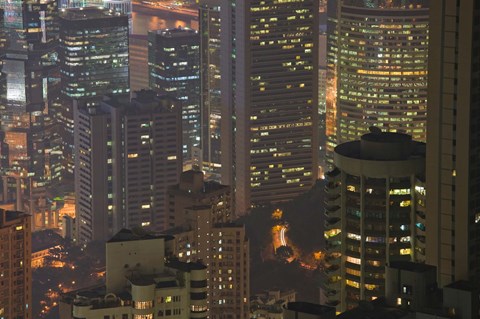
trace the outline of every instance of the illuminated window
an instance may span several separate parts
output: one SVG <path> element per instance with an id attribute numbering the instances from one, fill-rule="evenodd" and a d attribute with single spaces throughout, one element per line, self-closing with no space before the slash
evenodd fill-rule
<path id="1" fill-rule="evenodd" d="M 346 261 L 351 263 L 360 265 L 361 264 L 361 260 L 359 258 L 355 258 L 350 256 L 347 256 Z"/>
<path id="2" fill-rule="evenodd" d="M 400 249 L 400 255 L 409 255 L 411 254 L 411 250 L 410 248 L 406 248 L 404 249 Z"/>
<path id="3" fill-rule="evenodd" d="M 346 285 L 350 286 L 351 287 L 358 288 L 356 289 L 360 288 L 360 284 L 358 282 L 347 279 L 346 281 Z"/>
<path id="4" fill-rule="evenodd" d="M 347 185 L 346 190 L 347 188 L 347 191 L 353 192 L 357 192 L 356 187 L 352 185 Z"/>
<path id="5" fill-rule="evenodd" d="M 409 200 L 405 200 L 400 202 L 400 207 L 409 207 L 411 205 L 411 201 Z"/>
<path id="6" fill-rule="evenodd" d="M 134 308 L 137 309 L 149 309 L 153 307 L 153 301 L 134 301 L 133 304 Z"/>

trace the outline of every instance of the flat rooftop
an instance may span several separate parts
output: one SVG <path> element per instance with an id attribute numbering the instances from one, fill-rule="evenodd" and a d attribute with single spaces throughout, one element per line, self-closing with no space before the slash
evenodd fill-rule
<path id="1" fill-rule="evenodd" d="M 121 242 L 130 241 L 147 240 L 156 239 L 160 239 L 162 238 L 166 240 L 171 240 L 175 238 L 173 236 L 165 235 L 155 235 L 138 230 L 121 229 L 118 233 L 113 236 L 107 243 Z"/>
<path id="2" fill-rule="evenodd" d="M 86 20 L 106 18 L 112 18 L 122 16 L 120 13 L 100 7 L 83 7 L 79 8 L 75 8 L 61 9 L 59 14 L 60 18 L 68 20 Z"/>

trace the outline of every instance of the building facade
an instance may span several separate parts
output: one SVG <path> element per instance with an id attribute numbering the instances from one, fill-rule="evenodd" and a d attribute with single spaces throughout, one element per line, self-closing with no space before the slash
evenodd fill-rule
<path id="1" fill-rule="evenodd" d="M 168 317 L 174 319 L 208 318 L 206 283 L 206 267 L 198 263 L 185 263 L 177 261 L 164 261 L 170 255 L 169 244 L 173 238 L 166 236 L 153 236 L 137 233 L 124 229 L 108 241 L 106 251 L 106 286 L 99 288 L 88 288 L 66 294 L 60 304 L 60 319 L 84 318 L 88 319 L 107 318 L 123 318 L 148 319 Z"/>
<path id="2" fill-rule="evenodd" d="M 425 142 L 426 138 L 428 51 L 429 4 L 426 0 L 392 1 L 388 0 L 374 1 L 342 0 L 329 2 L 328 40 L 329 44 L 327 86 L 327 153 L 331 162 L 334 147 L 341 143 L 355 140 L 368 131 L 369 126 L 377 126 L 386 131 L 410 134 L 416 140 Z"/>
<path id="3" fill-rule="evenodd" d="M 221 130 L 222 182 L 235 188 L 235 210 L 237 214 L 246 214 L 252 206 L 292 199 L 310 188 L 317 177 L 318 161 L 318 1 L 298 0 L 279 2 L 273 0 L 257 2 L 245 1 L 227 5 L 221 9 L 222 55 L 221 67 L 222 85 L 221 91 L 223 108 Z"/>
<path id="4" fill-rule="evenodd" d="M 428 164 L 427 177 L 427 186 L 428 190 L 427 205 L 428 243 L 430 247 L 427 253 L 427 262 L 438 267 L 439 284 L 443 286 L 457 280 L 466 280 L 478 283 L 480 279 L 480 195 L 478 188 L 480 182 L 479 137 L 480 106 L 478 93 L 480 89 L 479 74 L 479 44 L 480 27 L 477 22 L 480 17 L 480 7 L 478 1 L 469 0 L 456 1 L 444 0 L 431 2 L 431 19 L 429 67 L 429 107 L 427 160 Z"/>
<path id="5" fill-rule="evenodd" d="M 323 287 L 325 303 L 336 307 L 340 312 L 357 306 L 360 300 L 371 300 L 385 295 L 385 265 L 394 261 L 425 261 L 425 190 L 424 185 L 425 163 L 425 144 L 412 141 L 409 135 L 397 133 L 373 132 L 362 136 L 361 140 L 341 144 L 335 148 L 334 159 L 335 169 L 327 174 L 325 236 L 327 240 L 327 249 L 325 273 L 326 277 Z"/>
<path id="6" fill-rule="evenodd" d="M 221 113 L 221 78 L 220 63 L 221 57 L 220 39 L 221 21 L 220 16 L 221 0 L 204 0 L 200 2 L 199 15 L 200 55 L 200 60 L 201 98 L 200 102 L 201 116 L 201 147 L 203 154 L 203 169 L 213 176 L 214 179 L 219 180 L 220 168 L 221 162 L 220 155 Z"/>
<path id="7" fill-rule="evenodd" d="M 150 89 L 163 94 L 168 94 L 182 101 L 183 138 L 183 149 L 184 159 L 195 162 L 199 159 L 192 159 L 193 149 L 200 147 L 200 122 L 201 118 L 200 111 L 200 76 L 199 41 L 200 37 L 197 31 L 190 29 L 179 29 L 167 29 L 154 31 L 150 31 L 148 35 L 149 45 L 148 60 Z"/>
<path id="8" fill-rule="evenodd" d="M 181 138 L 181 107 L 177 100 L 167 97 L 158 97 L 154 91 L 141 91 L 136 93 L 130 102 L 129 96 L 121 97 L 108 96 L 97 106 L 80 106 L 75 113 L 75 131 L 76 159 L 75 189 L 77 196 L 77 229 L 79 242 L 86 243 L 92 240 L 104 240 L 123 227 L 143 227 L 159 231 L 167 228 L 167 187 L 178 183 L 182 167 Z"/>
<path id="9" fill-rule="evenodd" d="M 31 262 L 31 216 L 21 212 L 0 209 L 0 250 L 2 253 L 2 257 L 0 261 L 0 313 L 2 317 L 9 318 L 23 318 L 28 319 L 32 318 L 31 310 L 32 308 L 32 285 Z"/>
<path id="10" fill-rule="evenodd" d="M 204 205 L 211 205 L 215 217 L 213 222 L 223 222 L 232 220 L 231 211 L 231 187 L 212 181 L 204 181 L 204 172 L 191 170 L 183 172 L 180 176 L 179 184 L 168 187 L 167 193 L 168 201 L 168 207 L 167 228 L 173 228 L 182 226 L 186 223 L 185 212 L 185 208 L 193 206 Z"/>
<path id="11" fill-rule="evenodd" d="M 175 253 L 181 261 L 196 261 L 201 262 L 207 266 L 208 306 L 211 319 L 225 318 L 244 319 L 250 318 L 249 303 L 250 276 L 249 259 L 249 243 L 245 233 L 245 227 L 228 221 L 229 217 L 225 214 L 219 216 L 214 204 L 185 208 L 185 216 L 186 222 L 183 227 L 172 232 L 175 238 Z"/>

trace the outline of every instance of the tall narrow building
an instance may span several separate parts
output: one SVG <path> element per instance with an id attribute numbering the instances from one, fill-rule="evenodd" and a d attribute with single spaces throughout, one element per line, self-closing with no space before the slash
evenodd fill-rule
<path id="1" fill-rule="evenodd" d="M 41 214 L 50 209 L 48 198 L 55 197 L 51 187 L 57 180 L 55 163 L 51 162 L 55 157 L 50 151 L 55 148 L 53 144 L 58 136 L 52 120 L 50 108 L 58 90 L 59 79 L 56 48 L 58 44 L 58 12 L 56 0 L 32 1 L 27 4 L 22 1 L 5 3 L 4 11 L 4 23 L 2 27 L 2 73 L 1 78 L 2 100 L 0 110 L 0 127 L 2 139 L 2 155 L 5 165 L 0 166 L 0 174 L 5 182 L 4 189 L 8 189 L 5 193 L 18 194 L 16 210 L 27 211 L 33 215 L 37 213 Z M 21 193 L 16 190 L 17 184 L 22 189 Z M 21 183 L 11 183 L 15 179 Z"/>
<path id="2" fill-rule="evenodd" d="M 334 145 L 355 140 L 368 131 L 369 126 L 377 126 L 385 131 L 405 133 L 411 135 L 416 140 L 425 142 L 426 137 L 428 44 L 429 8 L 429 0 L 382 0 L 372 1 L 340 0 L 329 2 L 328 41 L 327 114 L 327 156 L 332 159 Z"/>
<path id="3" fill-rule="evenodd" d="M 425 236 L 426 226 L 425 217 L 425 187 L 424 183 L 425 165 L 425 144 L 413 141 L 409 135 L 397 133 L 374 132 L 363 135 L 360 140 L 340 144 L 335 148 L 334 161 L 335 169 L 327 174 L 325 236 L 327 242 L 324 290 L 325 302 L 341 311 L 356 307 L 360 300 L 373 300 L 385 295 L 385 266 L 394 261 L 412 261 L 425 262 Z"/>
<path id="4" fill-rule="evenodd" d="M 182 168 L 180 104 L 177 100 L 167 97 L 157 97 L 153 91 L 135 92 L 134 98 L 109 96 L 97 106 L 80 105 L 75 111 L 75 188 L 77 199 L 76 213 L 77 221 L 78 241 L 83 244 L 96 240 L 105 240 L 123 227 L 142 227 L 157 231 L 167 229 L 167 187 L 178 183 Z"/>
<path id="5" fill-rule="evenodd" d="M 207 266 L 207 288 L 210 318 L 215 319 L 229 318 L 236 319 L 250 319 L 249 302 L 250 281 L 249 252 L 249 242 L 245 232 L 245 226 L 230 222 L 232 216 L 228 209 L 219 209 L 218 204 L 202 205 L 186 207 L 184 211 L 185 222 L 182 228 L 173 229 L 175 253 L 181 261 L 194 262 L 201 262 Z M 176 201 L 182 198 L 175 198 Z"/>
<path id="6" fill-rule="evenodd" d="M 201 147 L 203 155 L 203 169 L 215 179 L 219 179 L 221 161 L 220 156 L 221 114 L 221 73 L 220 69 L 221 45 L 220 32 L 221 28 L 220 9 L 221 0 L 204 0 L 200 2 L 199 15 L 200 51 L 200 76 L 201 98 L 200 102 L 201 116 Z"/>
<path id="7" fill-rule="evenodd" d="M 235 209 L 237 214 L 243 214 L 249 211 L 253 205 L 289 200 L 308 190 L 317 177 L 318 161 L 318 1 L 308 0 L 277 1 L 269 0 L 260 2 L 242 1 L 222 7 L 221 22 L 222 59 L 222 105 L 222 183 L 235 186 Z"/>
<path id="8" fill-rule="evenodd" d="M 0 265 L 0 316 L 3 318 L 17 318 L 28 319 L 32 318 L 31 310 L 32 306 L 31 248 L 31 216 L 22 212 L 14 211 L 7 211 L 0 208 L 0 250 L 1 254 Z"/>
<path id="9" fill-rule="evenodd" d="M 162 94 L 168 94 L 180 100 L 182 104 L 183 142 L 183 149 L 184 159 L 190 161 L 194 152 L 194 148 L 200 148 L 200 100 L 199 55 L 199 35 L 196 30 L 183 28 L 178 28 L 174 29 L 166 29 L 154 31 L 150 31 L 148 35 L 148 55 L 149 77 L 150 89 Z M 195 163 L 199 160 L 195 158 Z"/>
<path id="10" fill-rule="evenodd" d="M 475 0 L 440 0 L 431 2 L 431 19 L 429 69 L 429 102 L 427 158 L 427 245 L 427 263 L 438 266 L 439 284 L 443 286 L 457 280 L 468 280 L 478 282 L 480 278 L 480 134 L 480 24 L 480 3 Z"/>

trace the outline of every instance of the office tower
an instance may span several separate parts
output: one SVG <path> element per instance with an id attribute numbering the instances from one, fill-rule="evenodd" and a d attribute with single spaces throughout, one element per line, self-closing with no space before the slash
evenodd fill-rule
<path id="1" fill-rule="evenodd" d="M 249 318 L 249 283 L 250 279 L 249 266 L 249 243 L 246 237 L 244 226 L 229 222 L 229 214 L 218 210 L 216 205 L 191 206 L 185 209 L 185 225 L 181 228 L 168 232 L 175 236 L 175 253 L 181 261 L 198 261 L 204 263 L 207 267 L 207 289 L 210 318 L 215 319 L 226 318 L 245 319 Z"/>
<path id="2" fill-rule="evenodd" d="M 343 0 L 329 2 L 328 35 L 329 50 L 328 55 L 327 98 L 327 155 L 331 163 L 334 147 L 341 143 L 355 140 L 368 131 L 369 126 L 377 126 L 386 131 L 410 134 L 414 140 L 426 142 L 426 123 L 428 35 L 429 17 L 428 0 L 390 0 L 368 1 Z"/>
<path id="3" fill-rule="evenodd" d="M 124 94 L 129 92 L 128 25 L 128 17 L 119 13 L 97 7 L 82 7 L 76 8 L 62 9 L 60 15 L 60 40 L 59 55 L 62 86 L 61 90 L 62 98 L 59 102 L 60 113 L 59 117 L 63 127 L 64 149 L 67 171 L 73 174 L 73 118 L 74 100 L 92 103 L 97 103 L 102 100 L 103 95 L 110 94 Z"/>
<path id="4" fill-rule="evenodd" d="M 211 205 L 216 217 L 215 222 L 220 221 L 228 221 L 232 220 L 231 211 L 231 187 L 212 181 L 204 181 L 204 173 L 200 171 L 189 170 L 184 172 L 180 176 L 179 184 L 170 186 L 167 191 L 168 205 L 167 216 L 167 227 L 172 228 L 184 225 L 186 223 L 184 210 L 188 207 L 202 205 Z"/>
<path id="5" fill-rule="evenodd" d="M 335 169 L 327 174 L 325 238 L 327 238 L 326 273 L 327 277 L 323 288 L 327 304 L 334 306 L 341 311 L 355 307 L 360 300 L 371 300 L 385 295 L 385 265 L 394 261 L 425 261 L 425 190 L 424 186 L 425 158 L 425 144 L 413 141 L 409 134 L 378 132 L 374 132 L 363 135 L 360 141 L 342 143 L 335 148 L 334 159 Z"/>
<path id="6" fill-rule="evenodd" d="M 235 210 L 237 214 L 244 214 L 254 205 L 289 200 L 308 190 L 317 178 L 318 160 L 318 1 L 306 0 L 279 1 L 270 0 L 258 2 L 245 1 L 222 7 L 221 18 L 222 66 L 222 123 L 221 128 L 222 182 L 235 187 Z"/>
<path id="7" fill-rule="evenodd" d="M 185 263 L 173 260 L 169 261 L 170 253 L 169 249 L 172 238 L 168 236 L 154 236 L 123 229 L 106 243 L 106 284 L 102 287 L 93 287 L 70 292 L 64 296 L 60 303 L 60 319 L 83 318 L 87 319 L 108 318 L 149 318 L 202 319 L 208 317 L 206 285 L 206 267 L 199 263 Z"/>
<path id="8" fill-rule="evenodd" d="M 429 115 L 428 119 L 427 182 L 428 195 L 427 200 L 427 240 L 429 247 L 427 254 L 427 262 L 438 267 L 439 284 L 443 286 L 457 280 L 467 280 L 479 283 L 480 276 L 480 195 L 478 191 L 480 167 L 478 156 L 480 144 L 479 139 L 480 135 L 478 123 L 480 118 L 480 107 L 478 93 L 480 89 L 479 74 L 480 66 L 478 62 L 480 51 L 478 38 L 480 31 L 478 23 L 480 16 L 480 2 L 471 0 L 451 1 L 444 0 L 431 2 L 431 18 L 429 66 Z"/>
<path id="9" fill-rule="evenodd" d="M 33 1 L 27 5 L 21 1 L 4 3 L 4 24 L 2 28 L 2 44 L 3 48 L 1 86 L 3 90 L 0 114 L 0 127 L 2 139 L 2 157 L 4 165 L 0 166 L 0 174 L 4 183 L 4 193 L 17 196 L 17 210 L 30 212 L 37 221 L 37 214 L 43 214 L 51 210 L 51 198 L 55 197 L 55 185 L 61 181 L 58 172 L 61 161 L 55 152 L 61 145 L 54 145 L 58 139 L 58 133 L 50 109 L 59 87 L 59 79 L 56 48 L 58 44 L 57 2 L 53 0 Z M 17 187 L 23 191 L 18 192 Z M 32 228 L 36 226 L 34 221 Z"/>
<path id="10" fill-rule="evenodd" d="M 130 85 L 130 89 L 132 92 L 148 88 L 149 87 L 148 68 L 148 40 L 146 35 L 130 34 L 129 41 L 129 65 Z"/>
<path id="11" fill-rule="evenodd" d="M 200 148 L 200 97 L 199 58 L 199 35 L 196 30 L 176 28 L 153 31 L 148 32 L 148 55 L 149 77 L 150 88 L 162 94 L 169 94 L 182 101 L 183 137 L 183 148 L 184 160 L 191 160 L 196 163 L 199 159 L 192 159 L 192 148 Z"/>
<path id="12" fill-rule="evenodd" d="M 31 312 L 32 302 L 31 291 L 32 287 L 31 266 L 31 216 L 21 212 L 0 209 L 0 249 L 2 257 L 0 260 L 0 315 L 5 318 L 23 318 L 27 319 L 32 318 Z"/>
<path id="13" fill-rule="evenodd" d="M 200 99 L 201 119 L 201 147 L 203 154 L 203 169 L 212 174 L 214 179 L 219 179 L 221 161 L 220 156 L 221 95 L 220 48 L 220 0 L 204 0 L 200 2 L 199 13 L 200 57 L 201 101 Z"/>
<path id="14" fill-rule="evenodd" d="M 181 138 L 181 107 L 178 101 L 166 96 L 159 97 L 152 91 L 135 92 L 134 97 L 130 102 L 128 96 L 108 96 L 97 106 L 80 105 L 75 112 L 75 189 L 77 198 L 76 215 L 77 220 L 78 242 L 84 244 L 94 240 L 105 240 L 123 227 L 133 228 L 138 226 L 160 231 L 167 227 L 167 201 L 166 197 L 167 187 L 178 183 L 182 167 Z"/>

